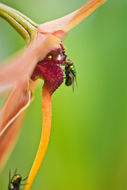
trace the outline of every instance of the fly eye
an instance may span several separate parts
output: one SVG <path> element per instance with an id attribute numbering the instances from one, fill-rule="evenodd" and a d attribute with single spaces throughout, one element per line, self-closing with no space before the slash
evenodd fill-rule
<path id="1" fill-rule="evenodd" d="M 48 58 L 51 59 L 52 59 L 52 55 L 49 55 Z"/>

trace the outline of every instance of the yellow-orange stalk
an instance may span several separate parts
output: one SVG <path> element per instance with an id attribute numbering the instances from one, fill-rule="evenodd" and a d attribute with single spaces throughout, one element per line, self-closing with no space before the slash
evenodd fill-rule
<path id="1" fill-rule="evenodd" d="M 43 125 L 42 134 L 41 138 L 40 143 L 36 157 L 32 167 L 24 190 L 29 190 L 36 175 L 39 169 L 44 157 L 45 153 L 46 152 L 49 140 L 50 133 L 51 127 L 51 95 L 45 83 L 42 90 L 42 102 L 43 118 Z"/>

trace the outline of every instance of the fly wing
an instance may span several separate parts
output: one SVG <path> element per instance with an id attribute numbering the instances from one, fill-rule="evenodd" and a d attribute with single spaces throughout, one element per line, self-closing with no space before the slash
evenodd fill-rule
<path id="1" fill-rule="evenodd" d="M 74 87 L 75 77 L 73 73 L 71 71 L 69 74 L 70 79 L 71 77 L 72 85 L 72 90 L 74 93 Z"/>
<path id="2" fill-rule="evenodd" d="M 9 169 L 9 184 L 11 180 L 11 169 Z"/>
<path id="3" fill-rule="evenodd" d="M 77 87 L 78 87 L 77 78 L 78 77 L 74 77 L 74 80 Z"/>
<path id="4" fill-rule="evenodd" d="M 13 177 L 17 174 L 17 167 L 14 172 Z"/>
<path id="5" fill-rule="evenodd" d="M 74 93 L 74 80 L 73 78 L 72 85 L 72 90 Z"/>

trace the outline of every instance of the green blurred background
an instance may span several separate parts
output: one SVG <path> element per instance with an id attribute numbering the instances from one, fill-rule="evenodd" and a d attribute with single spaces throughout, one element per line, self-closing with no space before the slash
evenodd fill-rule
<path id="1" fill-rule="evenodd" d="M 71 87 L 67 87 L 63 84 L 52 97 L 52 108 L 53 112 L 51 136 L 47 152 L 45 158 L 31 189 L 34 190 L 121 190 L 127 190 L 127 0 L 109 0 L 85 21 L 69 32 L 67 37 L 63 41 L 67 49 L 68 58 L 74 61 L 77 71 L 77 76 L 78 86 L 73 93 Z M 41 102 L 41 84 L 36 91 L 34 100 L 29 108 L 17 143 L 3 171 L 0 175 L 0 190 L 7 190 L 8 178 L 10 167 L 13 171 L 16 167 L 23 177 L 28 176 L 29 171 L 33 162 L 38 146 L 40 140 L 42 119 Z M 65 15 L 70 12 L 80 7 L 86 0 L 24 0 L 20 1 L 14 0 L 4 0 L 0 1 L 17 9 L 38 23 L 42 23 Z M 3 61 L 25 45 L 24 41 L 12 27 L 5 21 L 0 18 L 0 61 Z"/>

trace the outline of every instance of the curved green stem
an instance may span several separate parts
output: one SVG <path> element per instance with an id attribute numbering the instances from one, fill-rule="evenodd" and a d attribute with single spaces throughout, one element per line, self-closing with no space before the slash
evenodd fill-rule
<path id="1" fill-rule="evenodd" d="M 0 4 L 0 16 L 9 22 L 19 33 L 24 39 L 28 45 L 34 37 L 37 31 L 37 26 L 39 26 L 27 17 L 18 11 L 1 3 Z"/>

